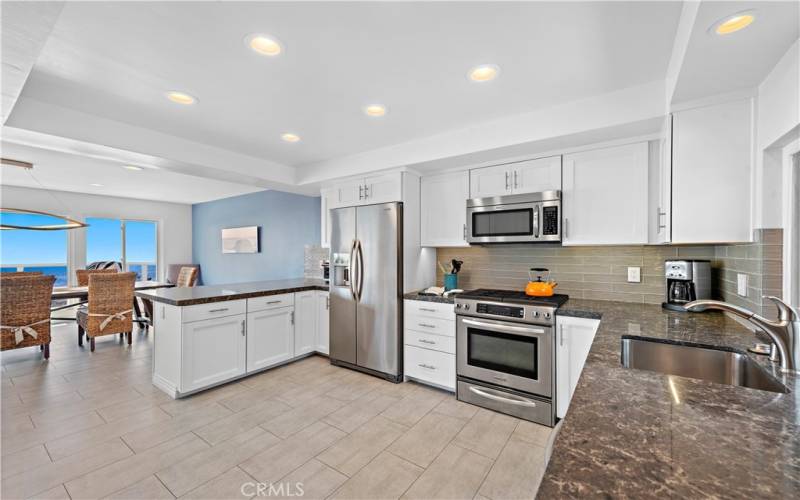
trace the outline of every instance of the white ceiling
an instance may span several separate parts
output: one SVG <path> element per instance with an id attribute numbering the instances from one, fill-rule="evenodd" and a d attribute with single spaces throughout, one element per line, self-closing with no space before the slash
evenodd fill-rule
<path id="1" fill-rule="evenodd" d="M 161 169 L 126 170 L 121 163 L 57 151 L 48 150 L 24 145 L 1 142 L 0 147 L 1 156 L 34 163 L 34 168 L 30 170 L 17 167 L 5 166 L 0 167 L 0 184 L 52 190 L 74 192 L 191 204 L 263 190 L 257 187 L 177 173 Z M 92 182 L 103 185 L 100 187 L 91 186 Z"/>
<path id="2" fill-rule="evenodd" d="M 794 1 L 724 1 L 704 2 L 700 5 L 672 100 L 673 104 L 733 91 L 756 87 L 775 65 L 788 48 L 800 35 L 800 2 Z M 725 36 L 719 36 L 708 31 L 716 22 L 735 13 L 753 8 L 756 21 L 744 30 Z"/>
<path id="3" fill-rule="evenodd" d="M 354 3 L 77 2 L 66 4 L 25 86 L 23 96 L 285 164 L 296 166 L 386 146 L 501 117 L 664 78 L 681 4 L 673 2 L 385 3 Z M 285 53 L 276 58 L 260 57 L 244 46 L 243 38 L 254 31 L 275 35 L 285 44 Z M 489 84 L 474 84 L 465 77 L 470 66 L 488 62 L 501 66 L 501 78 Z M 200 98 L 197 105 L 183 108 L 166 100 L 162 94 L 169 89 L 182 89 Z M 369 119 L 360 109 L 370 102 L 383 102 L 390 110 L 384 119 Z M 280 141 L 281 132 L 296 132 L 304 139 L 295 145 Z"/>
<path id="4" fill-rule="evenodd" d="M 692 4 L 678 1 L 530 2 L 153 2 L 24 2 L 3 10 L 3 68 L 10 62 L 20 68 L 3 100 L 16 103 L 3 129 L 4 145 L 41 146 L 40 180 L 77 191 L 94 192 L 84 181 L 102 173 L 121 196 L 161 198 L 161 186 L 129 184 L 129 172 L 107 167 L 135 157 L 162 168 L 147 175 L 180 176 L 164 180 L 173 196 L 188 200 L 218 198 L 265 188 L 310 193 L 328 179 L 400 166 L 421 165 L 431 169 L 488 161 L 508 152 L 521 154 L 557 144 L 571 148 L 592 137 L 609 137 L 662 119 L 672 104 L 757 86 L 798 35 L 798 2 L 707 2 Z M 756 6 L 756 23 L 729 37 L 709 36 L 706 31 L 716 19 Z M 244 36 L 256 32 L 274 35 L 284 44 L 284 53 L 275 59 L 258 56 L 244 45 Z M 487 84 L 475 84 L 466 78 L 467 69 L 482 62 L 500 65 L 500 78 Z M 184 108 L 165 99 L 165 90 L 183 90 L 200 98 L 196 105 Z M 376 102 L 387 105 L 389 114 L 377 120 L 363 115 L 362 106 Z M 76 169 L 69 177 L 45 166 L 50 154 Z M 299 133 L 303 141 L 291 145 L 279 140 L 283 132 Z M 77 162 L 74 152 L 100 150 L 102 154 Z M 25 81 L 19 99 L 6 99 L 6 95 Z M 5 175 L 3 183 L 25 181 Z M 49 5 L 45 20 L 41 5 Z"/>

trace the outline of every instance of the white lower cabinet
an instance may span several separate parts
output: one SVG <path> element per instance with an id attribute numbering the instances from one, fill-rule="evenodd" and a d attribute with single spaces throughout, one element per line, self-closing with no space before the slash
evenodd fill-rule
<path id="1" fill-rule="evenodd" d="M 317 338 L 316 332 L 317 316 L 317 295 L 315 290 L 301 292 L 295 293 L 295 318 L 294 355 L 298 356 L 312 352 L 316 350 Z"/>
<path id="2" fill-rule="evenodd" d="M 247 314 L 247 372 L 252 372 L 272 366 L 291 359 L 295 356 L 295 342 L 294 307 L 290 306 L 264 310 Z"/>
<path id="3" fill-rule="evenodd" d="M 455 392 L 456 381 L 455 336 L 455 316 L 453 304 L 406 300 L 404 304 L 405 313 L 404 348 L 404 375 L 419 382 L 428 384 Z"/>
<path id="4" fill-rule="evenodd" d="M 323 291 L 317 291 L 317 340 L 316 351 L 326 355 L 329 355 L 329 315 L 330 307 L 329 292 Z"/>
<path id="5" fill-rule="evenodd" d="M 247 342 L 246 319 L 244 313 L 225 317 L 203 320 L 182 324 L 182 339 L 183 349 L 180 392 L 185 393 L 222 382 L 243 375 L 246 370 L 246 356 Z"/>
<path id="6" fill-rule="evenodd" d="M 558 316 L 556 326 L 556 415 L 560 418 L 564 417 L 584 366 L 595 335 L 599 326 L 600 320 L 592 319 Z"/>

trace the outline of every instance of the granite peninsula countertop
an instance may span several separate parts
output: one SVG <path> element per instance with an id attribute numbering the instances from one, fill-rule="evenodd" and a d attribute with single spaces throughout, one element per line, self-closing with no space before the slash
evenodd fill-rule
<path id="1" fill-rule="evenodd" d="M 719 312 L 685 313 L 663 311 L 660 306 L 604 301 L 570 299 L 558 313 L 580 312 L 600 314 L 602 319 L 570 406 L 553 446 L 552 455 L 538 492 L 538 498 L 640 498 L 644 497 L 675 498 L 798 498 L 800 492 L 800 376 L 781 374 L 765 356 L 749 355 L 789 388 L 789 393 L 775 393 L 638 370 L 623 368 L 620 363 L 621 337 L 628 336 L 654 338 L 666 342 L 718 347 L 744 352 L 757 338 L 735 320 Z"/>
<path id="2" fill-rule="evenodd" d="M 321 279 L 298 279 L 263 281 L 224 285 L 203 286 L 136 291 L 135 295 L 142 298 L 175 306 L 184 306 L 242 299 L 310 290 L 322 290 L 327 291 L 330 286 Z"/>

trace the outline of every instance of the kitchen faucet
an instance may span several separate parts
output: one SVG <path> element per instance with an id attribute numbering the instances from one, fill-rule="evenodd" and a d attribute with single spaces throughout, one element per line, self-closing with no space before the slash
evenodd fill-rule
<path id="1" fill-rule="evenodd" d="M 796 372 L 800 364 L 800 314 L 793 308 L 775 296 L 764 296 L 774 302 L 780 313 L 777 321 L 768 319 L 744 308 L 725 302 L 713 300 L 697 300 L 686 304 L 685 308 L 690 311 L 699 312 L 708 309 L 717 309 L 730 312 L 747 320 L 761 329 L 770 337 L 773 343 L 773 354 L 776 347 L 780 357 L 781 368 L 783 372 Z"/>

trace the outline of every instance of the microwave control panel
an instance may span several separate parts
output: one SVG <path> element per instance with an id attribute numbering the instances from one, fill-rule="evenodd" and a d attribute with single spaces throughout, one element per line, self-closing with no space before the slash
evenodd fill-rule
<path id="1" fill-rule="evenodd" d="M 557 206 L 547 206 L 542 208 L 542 214 L 543 218 L 542 227 L 542 235 L 559 235 L 559 210 Z"/>

